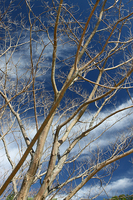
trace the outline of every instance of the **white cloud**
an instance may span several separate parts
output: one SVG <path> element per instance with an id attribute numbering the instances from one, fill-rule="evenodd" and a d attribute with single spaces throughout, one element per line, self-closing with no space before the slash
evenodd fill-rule
<path id="1" fill-rule="evenodd" d="M 121 121 L 120 121 L 112 127 L 111 128 L 110 130 L 97 140 L 90 145 L 88 149 L 87 147 L 83 152 L 84 156 L 84 160 L 89 153 L 89 150 L 93 151 L 94 150 L 98 147 L 101 149 L 104 148 L 110 144 L 115 142 L 117 134 L 117 131 L 121 133 L 119 134 L 122 134 L 124 128 L 125 131 L 128 126 L 129 126 L 133 119 L 133 114 L 132 114 L 128 116 Z M 112 126 L 110 125 L 116 121 L 114 120 L 120 119 L 122 115 L 122 113 L 120 113 L 116 115 L 118 116 L 114 116 L 109 120 L 102 124 L 94 130 L 86 137 L 75 146 L 71 154 L 71 156 L 76 155 L 78 151 L 79 153 L 80 148 L 82 149 L 86 144 L 103 132 L 107 127 Z M 5 153 L 3 149 L 1 149 L 0 152 L 0 162 L 1 162 L 4 169 L 10 169 L 9 164 L 6 157 Z M 13 160 L 17 158 L 17 160 L 20 158 L 15 156 L 18 154 L 18 148 L 19 147 L 10 145 L 11 146 L 8 146 L 10 154 L 10 155 Z M 29 128 L 25 130 L 30 134 L 30 138 L 33 138 L 36 132 L 32 125 L 29 124 Z M 61 155 L 63 154 L 68 147 L 68 142 L 66 141 L 61 147 L 60 151 Z M 128 106 L 128 105 L 132 103 L 129 100 L 118 107 L 114 110 L 110 110 L 110 113 L 115 111 L 117 109 Z M 51 144 L 52 135 L 50 133 L 47 141 L 46 148 Z M 103 118 L 108 114 L 106 113 L 108 112 L 104 111 L 99 115 L 100 119 L 101 117 Z M 73 131 L 77 134 L 79 129 L 78 125 L 74 127 L 72 131 Z M 84 128 L 84 124 L 82 125 L 81 123 L 80 127 L 80 131 L 82 130 L 84 131 L 87 126 Z M 84 117 L 84 121 L 88 117 L 86 113 Z M 53 130 L 49 131 L 52 132 L 52 131 Z"/>
<path id="2" fill-rule="evenodd" d="M 128 189 L 131 189 L 131 186 L 133 189 L 133 178 L 128 178 L 124 177 L 126 178 L 122 178 L 112 182 L 106 187 L 106 190 L 109 195 L 111 195 L 115 193 L 122 193 L 120 192 L 124 191 Z"/>
<path id="3" fill-rule="evenodd" d="M 99 197 L 104 197 L 106 198 L 111 197 L 117 195 L 124 194 L 128 194 L 129 190 L 131 193 L 131 191 L 133 187 L 133 178 L 128 178 L 124 177 L 126 178 L 122 178 L 115 181 L 113 181 L 105 187 L 105 185 L 104 184 L 102 188 L 101 186 L 96 184 L 95 186 L 86 186 L 80 189 L 80 191 L 78 191 L 76 195 L 72 198 L 73 200 L 77 198 L 77 199 L 82 198 L 91 198 L 98 195 L 99 193 Z M 104 191 L 103 189 L 104 187 Z"/>
<path id="4" fill-rule="evenodd" d="M 123 111 L 115 115 L 108 119 L 99 126 L 93 130 L 84 138 L 80 142 L 80 147 L 81 149 L 88 143 L 92 141 L 96 138 L 101 134 L 103 133 L 103 135 L 95 141 L 93 142 L 89 145 L 89 149 L 94 150 L 98 147 L 101 149 L 106 147 L 110 145 L 108 144 L 115 143 L 116 139 L 119 139 L 120 140 L 128 135 L 132 134 L 132 131 L 130 134 L 129 129 L 131 125 L 132 127 L 133 117 L 133 108 L 131 108 L 131 109 Z M 97 123 L 108 115 L 118 110 L 126 107 L 133 104 L 132 103 L 129 99 L 129 101 L 127 101 L 122 104 L 114 109 L 110 109 L 107 113 L 107 111 L 101 111 L 101 112 L 98 117 L 98 120 L 94 122 L 94 124 L 93 126 L 97 124 Z M 87 130 L 87 129 L 89 125 L 83 123 L 83 124 L 80 125 L 80 130 L 84 131 Z M 77 144 L 73 150 L 73 154 L 76 154 L 79 150 L 79 144 Z M 91 117 L 90 116 L 89 114 L 85 114 L 82 118 L 82 120 L 87 122 L 87 119 Z M 77 124 L 73 129 L 75 133 L 76 131 L 78 135 L 79 128 Z M 83 153 L 85 154 L 87 153 L 88 155 L 88 148 L 86 148 Z M 64 145 L 64 150 L 66 146 L 67 148 L 67 145 Z M 88 121 L 89 122 L 90 118 Z"/>
<path id="5" fill-rule="evenodd" d="M 83 198 L 87 198 L 98 197 L 98 196 L 102 198 L 106 198 L 111 197 L 117 195 L 123 194 L 127 194 L 132 191 L 133 185 L 133 178 L 128 178 L 124 177 L 126 178 L 121 178 L 115 181 L 110 182 L 107 186 L 103 185 L 102 186 L 97 184 L 89 186 L 86 185 L 77 192 L 72 199 L 73 200 L 78 200 Z M 67 196 L 69 194 L 64 193 L 54 196 L 58 199 L 61 200 Z M 104 191 L 103 189 L 104 187 Z M 48 198 L 49 200 L 49 197 Z"/>

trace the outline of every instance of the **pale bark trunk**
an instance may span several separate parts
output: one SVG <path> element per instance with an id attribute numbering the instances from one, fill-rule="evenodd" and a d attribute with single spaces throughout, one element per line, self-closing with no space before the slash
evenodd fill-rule
<path id="1" fill-rule="evenodd" d="M 35 154 L 32 161 L 31 162 L 29 169 L 25 176 L 21 187 L 20 192 L 18 195 L 17 200 L 26 200 L 27 198 L 28 193 L 31 185 L 32 184 L 35 177 L 36 172 L 40 163 L 40 161 L 44 147 L 45 142 L 51 125 L 53 118 L 54 115 L 53 115 L 47 124 L 40 136 L 38 142 L 37 148 L 35 152 Z"/>

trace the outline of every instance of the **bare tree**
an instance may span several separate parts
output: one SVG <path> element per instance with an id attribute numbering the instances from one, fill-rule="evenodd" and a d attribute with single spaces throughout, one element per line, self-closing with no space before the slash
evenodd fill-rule
<path id="1" fill-rule="evenodd" d="M 1 98 L 0 103 L 1 131 L 0 135 L 1 143 L 1 154 L 10 168 L 7 172 L 5 165 L 1 166 L 2 173 L 1 180 L 3 180 L 0 191 L 1 198 L 5 198 L 12 190 L 14 194 L 14 199 L 22 200 L 26 199 L 30 194 L 31 189 L 34 189 L 36 183 L 38 188 L 34 197 L 35 200 L 46 199 L 51 199 L 58 195 L 65 195 L 61 198 L 65 200 L 71 199 L 88 181 L 94 179 L 101 182 L 101 190 L 95 197 L 105 190 L 102 182 L 105 176 L 111 177 L 113 172 L 117 167 L 117 161 L 133 152 L 133 146 L 132 141 L 133 137 L 132 130 L 129 119 L 132 114 L 132 97 L 131 93 L 132 85 L 133 59 L 132 50 L 133 34 L 132 36 L 133 12 L 132 1 L 117 0 L 111 1 L 104 0 L 86 1 L 87 6 L 83 14 L 78 4 L 72 5 L 71 1 L 56 0 L 48 1 L 21 1 L 17 0 L 9 1 L 3 0 L 0 4 L 0 28 L 1 32 L 0 39 L 0 59 L 1 63 L 0 72 L 0 92 Z M 130 124 L 125 125 L 123 129 L 115 129 L 117 123 L 123 123 L 126 118 Z M 125 104 L 118 105 L 119 95 L 126 95 L 127 99 Z M 104 140 L 104 145 L 99 144 Z M 13 148 L 15 152 L 11 153 Z"/>

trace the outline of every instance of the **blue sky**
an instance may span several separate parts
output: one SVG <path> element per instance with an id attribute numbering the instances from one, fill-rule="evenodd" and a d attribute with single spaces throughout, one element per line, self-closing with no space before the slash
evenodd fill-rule
<path id="1" fill-rule="evenodd" d="M 119 167 L 117 168 L 117 162 L 115 166 L 117 169 L 113 173 L 112 179 L 109 181 L 110 177 L 103 178 L 103 185 L 101 185 L 100 181 L 94 178 L 87 183 L 72 199 L 86 198 L 89 194 L 91 197 L 99 192 L 101 194 L 95 198 L 98 200 L 116 195 L 125 194 L 133 194 L 133 165 L 131 161 L 132 155 L 131 155 L 121 159 L 118 163 Z M 101 150 L 107 148 L 110 144 L 114 142 L 116 135 L 124 135 L 132 133 L 133 114 L 131 109 L 130 112 L 125 111 L 112 117 L 90 133 L 89 135 L 76 145 L 70 155 L 72 157 L 91 139 L 98 137 L 99 133 L 103 133 L 102 137 L 85 149 L 75 164 L 77 166 L 91 158 L 93 158 L 92 153 L 97 151 L 97 145 Z M 26 82 L 31 75 L 29 69 L 30 55 L 28 43 L 21 47 L 19 47 L 12 57 L 12 62 L 8 63 L 10 80 L 15 83 L 16 75 L 16 68 L 12 66 L 18 65 L 18 77 L 23 79 Z M 52 56 L 52 46 L 50 43 L 46 48 L 44 54 L 45 62 L 40 63 L 39 69 L 37 75 L 36 81 L 36 86 L 41 92 L 45 88 L 45 97 L 49 94 L 53 95 L 50 77 L 50 71 Z M 64 59 L 72 55 L 75 56 L 77 46 L 75 45 L 70 46 L 68 43 L 64 44 L 58 41 L 57 57 L 58 56 L 56 67 L 57 79 L 60 72 L 61 71 L 65 77 L 70 68 L 69 61 L 64 67 L 60 61 L 60 59 Z M 101 119 L 105 117 L 112 112 L 127 106 L 132 105 L 132 103 L 126 91 L 121 90 L 116 97 L 115 105 L 109 104 L 102 110 L 96 123 Z M 87 0 L 69 0 L 63 2 L 74 4 L 75 18 L 82 22 L 86 21 L 90 11 Z M 33 35 L 37 42 L 33 42 L 33 57 L 34 63 L 36 63 L 43 46 L 41 40 L 41 38 L 46 45 L 49 42 L 45 32 L 42 32 L 37 35 Z M 4 150 L 2 147 L 0 152 L 1 174 L 3 174 L 5 169 L 9 170 L 9 174 L 11 168 L 6 158 Z M 28 27 L 27 9 L 23 1 L 19 4 L 23 6 L 13 14 L 12 19 L 19 17 L 20 13 L 25 16 L 26 26 Z M 92 104 L 83 117 L 82 120 L 87 124 L 94 114 L 96 110 L 95 104 Z M 18 153 L 16 156 L 17 148 L 12 141 L 9 145 L 11 159 L 12 158 L 16 164 L 21 156 Z M 97 40 L 99 39 L 97 35 L 93 39 L 92 43 L 89 47 L 92 52 L 92 56 L 96 54 L 101 47 Z M 53 126 L 50 130 L 50 135 L 47 141 L 46 148 L 46 154 L 50 152 L 51 148 L 47 149 L 48 145 L 50 145 L 52 137 L 52 128 L 55 129 L 58 124 L 58 115 L 54 118 Z M 27 130 L 30 138 L 32 139 L 36 132 L 33 124 L 34 120 L 32 121 L 26 121 L 28 129 Z M 73 138 L 76 137 L 75 134 L 85 130 L 88 125 L 81 124 L 76 126 L 73 131 Z M 113 57 L 114 63 L 110 58 L 109 61 L 116 65 L 121 62 L 123 54 L 122 51 Z M 33 1 L 33 9 L 37 16 L 43 9 L 39 7 L 41 1 Z M 27 30 L 22 31 L 22 37 L 21 42 L 28 42 L 29 38 L 29 34 Z M 87 78 L 93 81 L 97 78 L 97 69 L 88 74 Z M 69 97 L 72 99 L 79 97 L 71 90 L 66 93 L 65 98 Z M 61 155 L 66 151 L 70 141 L 66 141 L 61 147 L 60 151 Z M 23 113 L 21 117 L 30 117 L 34 114 L 32 109 Z M 89 94 L 92 86 L 85 83 L 84 86 L 85 91 Z M 1 65 L 1 69 L 4 70 L 5 64 L 5 56 L 0 58 Z M 17 38 L 20 33 L 19 27 L 17 31 L 11 33 Z M 46 27 L 52 18 L 46 21 L 44 16 L 42 19 Z M 57 86 L 60 89 L 62 85 L 62 80 L 60 76 Z M 53 28 L 50 27 L 49 31 L 51 39 L 53 39 Z M 93 28 L 93 23 L 91 22 L 88 28 L 88 34 Z M 65 169 L 60 176 L 61 180 L 65 179 Z M 43 117 L 39 116 L 39 124 L 43 123 Z M 127 32 L 126 26 L 122 36 L 124 38 Z M 59 199 L 63 199 L 64 193 L 62 192 L 58 198 Z M 62 35 L 61 37 L 63 41 L 67 40 L 66 36 Z M 20 111 L 23 112 L 26 108 L 25 104 Z M 101 43 L 102 41 L 102 36 L 106 36 L 104 32 L 101 33 Z M 105 25 L 101 22 L 100 28 L 104 28 Z M 65 106 L 65 102 L 61 102 L 61 107 Z M 79 88 L 80 82 L 74 85 Z M 132 2 L 126 5 L 127 6 L 132 6 Z M 8 143 L 9 141 L 14 138 L 7 138 Z M 107 1 L 106 7 L 110 5 Z M 7 58 L 11 57 L 9 52 Z M 112 72 L 108 75 L 112 75 L 115 72 Z M 51 1 L 47 1 L 50 6 Z M 41 112 L 39 107 L 37 112 Z M 71 165 L 66 166 L 71 169 Z M 38 183 L 34 186 L 38 188 Z M 105 187 L 108 180 L 109 184 Z M 125 10 L 130 7 L 124 7 Z M 45 168 L 48 163 L 44 164 Z M 10 81 L 8 85 L 10 89 Z M 23 105 L 23 101 L 19 106 Z M 101 105 L 100 101 L 97 105 Z M 107 130 L 105 135 L 103 132 Z M 130 90 L 132 97 L 132 90 Z M 15 106 L 15 99 L 13 103 Z M 51 105 L 49 101 L 49 108 Z M 115 124 L 116 120 L 119 122 Z M 43 85 L 40 84 L 44 81 Z M 128 117 L 122 118 L 127 115 Z M 3 147 L 2 142 L 0 145 Z M 97 13 L 100 10 L 96 10 Z M 113 16 L 111 16 L 111 17 L 113 21 Z M 113 122 L 115 126 L 112 126 Z M 127 2 L 123 0 L 124 3 Z M 16 125 L 16 120 L 14 124 Z M 117 78 L 119 78 L 118 74 Z"/>

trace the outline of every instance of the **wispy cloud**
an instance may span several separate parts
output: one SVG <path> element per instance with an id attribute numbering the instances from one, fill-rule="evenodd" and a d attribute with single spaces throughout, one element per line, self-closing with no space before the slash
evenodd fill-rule
<path id="1" fill-rule="evenodd" d="M 75 146 L 71 153 L 71 156 L 76 155 L 83 147 L 89 143 L 91 144 L 85 149 L 84 148 L 83 154 L 87 156 L 89 152 L 98 149 L 96 148 L 102 149 L 107 147 L 111 144 L 115 144 L 115 143 L 117 139 L 117 142 L 132 134 L 130 130 L 133 120 L 133 108 L 131 108 L 131 109 L 120 112 L 117 114 L 111 117 L 104 122 L 99 126 L 93 130 Z M 74 132 L 73 138 L 84 131 L 86 131 L 89 127 L 89 123 L 91 119 L 91 118 L 94 114 L 93 110 L 90 114 L 85 113 L 85 114 L 80 121 L 84 121 L 82 122 L 84 123 L 78 124 L 73 128 L 71 133 L 70 134 L 71 137 Z M 93 126 L 94 126 L 101 120 L 110 114 L 118 110 L 126 107 L 133 104 L 132 103 L 129 99 L 127 101 L 116 107 L 107 111 L 106 110 L 102 111 L 101 112 L 98 116 L 98 120 L 97 118 Z M 63 153 L 68 147 L 69 143 L 67 140 L 61 147 L 61 153 Z M 82 155 L 79 159 L 83 159 Z M 96 138 L 98 139 L 94 141 L 95 137 Z"/>
<path id="2" fill-rule="evenodd" d="M 105 187 L 105 185 L 102 185 L 102 188 L 101 186 L 96 184 L 95 186 L 86 186 L 84 187 L 79 191 L 77 193 L 72 199 L 74 200 L 76 197 L 76 199 L 83 198 L 91 198 L 98 195 L 99 193 L 99 197 L 103 197 L 108 198 L 116 195 L 125 194 L 125 195 L 127 194 L 131 194 L 133 185 L 133 178 L 128 178 L 124 177 L 126 178 L 122 178 L 115 180 L 117 181 L 113 181 Z"/>
<path id="3" fill-rule="evenodd" d="M 111 182 L 106 186 L 104 185 L 95 184 L 94 186 L 90 185 L 87 185 L 80 189 L 72 198 L 72 200 L 77 200 L 85 198 L 88 199 L 95 197 L 101 197 L 101 199 L 106 198 L 110 198 L 116 195 L 127 194 L 131 194 L 133 185 L 133 178 L 128 178 L 124 177 L 126 178 L 121 178 Z M 59 194 L 54 197 L 60 200 L 61 200 L 67 196 L 69 194 L 63 193 Z"/>
<path id="4" fill-rule="evenodd" d="M 115 193 L 117 194 L 121 194 L 123 192 L 125 193 L 127 190 L 127 194 L 133 187 L 133 178 L 126 178 L 126 177 L 122 179 L 119 179 L 110 183 L 106 188 L 105 188 L 108 194 L 109 195 L 111 196 L 115 194 Z"/>
<path id="5" fill-rule="evenodd" d="M 114 143 L 116 139 L 118 133 L 122 134 L 126 129 L 127 132 L 127 128 L 131 125 L 131 123 L 133 120 L 133 114 L 131 114 L 117 123 L 101 137 L 90 145 L 89 148 L 89 149 L 94 150 L 98 147 L 102 149 L 102 148 L 106 148 L 110 143 Z M 115 116 L 112 117 L 94 130 L 85 138 L 79 143 L 75 146 L 71 154 L 72 157 L 74 155 L 78 153 L 81 147 L 81 150 L 85 145 L 96 137 L 100 134 L 112 124 L 123 116 L 124 116 L 124 113 L 126 114 L 127 111 L 124 111 L 124 112 L 120 113 Z M 5 169 L 9 169 L 9 164 L 7 164 L 7 161 L 5 153 L 3 149 L 1 149 L 0 152 L 1 157 L 0 158 L 0 162 L 2 162 Z M 18 151 L 17 148 L 18 148 L 17 145 L 12 147 L 12 145 L 9 145 L 8 147 L 12 159 L 15 159 L 15 157 Z M 31 137 L 32 139 L 36 132 L 34 128 L 33 130 L 33 126 L 29 125 L 29 128 L 27 128 L 27 133 L 30 133 L 27 135 Z M 74 131 L 76 133 L 81 132 L 81 130 L 85 131 L 84 124 L 79 126 L 81 127 L 75 126 L 75 128 L 71 131 Z M 123 107 L 130 105 L 132 103 L 129 101 L 127 101 L 115 109 L 110 111 L 111 112 L 112 112 Z M 61 147 L 61 155 L 68 147 L 68 142 L 66 141 Z M 103 118 L 107 115 L 106 111 L 103 111 L 99 116 L 99 118 Z M 51 130 L 49 135 L 49 139 L 47 141 L 47 145 L 50 144 L 52 135 L 52 130 Z M 83 152 L 84 155 L 89 153 L 88 148 L 86 148 Z M 85 114 L 84 120 L 90 117 L 90 115 Z M 2 147 L 2 141 L 0 141 L 1 145 Z M 87 124 L 86 127 L 87 129 Z M 3 161 L 4 159 L 4 163 Z"/>

